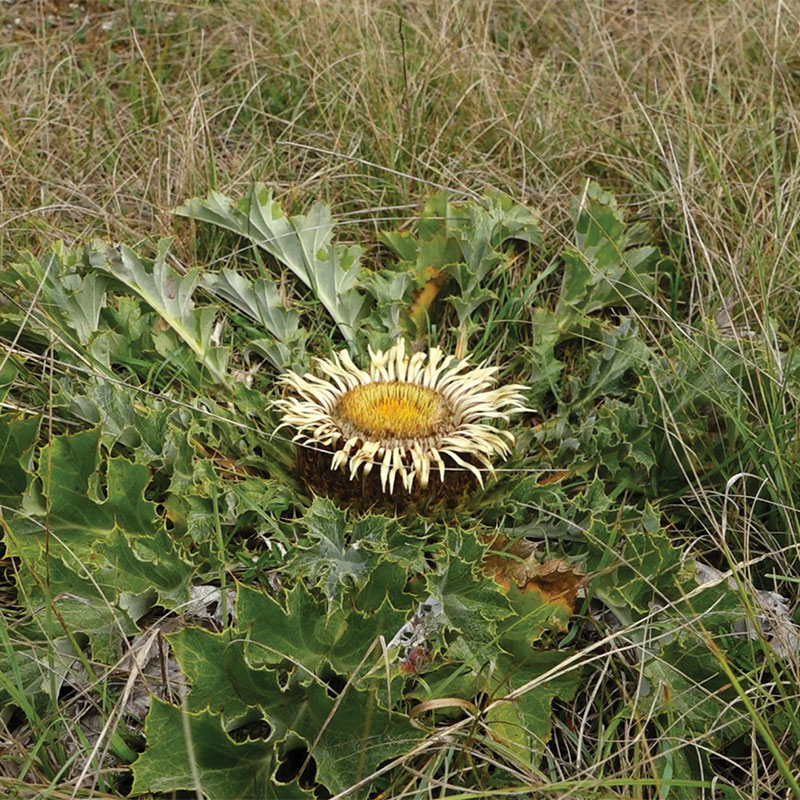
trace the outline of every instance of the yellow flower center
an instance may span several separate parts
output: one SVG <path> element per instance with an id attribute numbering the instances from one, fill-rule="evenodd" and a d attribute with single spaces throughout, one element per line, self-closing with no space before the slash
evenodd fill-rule
<path id="1" fill-rule="evenodd" d="M 444 423 L 450 418 L 451 412 L 444 398 L 435 391 L 414 383 L 396 382 L 375 383 L 357 386 L 344 394 L 338 403 L 338 413 L 358 431 L 374 439 L 383 438 L 399 439 L 426 438 L 440 432 Z"/>

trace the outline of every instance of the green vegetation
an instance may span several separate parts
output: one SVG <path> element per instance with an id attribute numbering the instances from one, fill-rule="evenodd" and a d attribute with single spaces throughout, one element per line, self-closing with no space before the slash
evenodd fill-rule
<path id="1" fill-rule="evenodd" d="M 407 3 L 132 2 L 9 3 L 1 9 L 0 166 L 0 793 L 14 797 L 402 798 L 784 798 L 798 795 L 800 678 L 796 600 L 800 580 L 798 290 L 798 9 L 788 3 L 471 2 Z M 319 493 L 298 475 L 291 429 L 280 428 L 278 376 L 346 348 L 357 363 L 400 339 L 500 366 L 500 383 L 525 383 L 528 412 L 513 417 L 514 452 L 485 487 L 430 501 L 380 500 L 368 508 Z"/>

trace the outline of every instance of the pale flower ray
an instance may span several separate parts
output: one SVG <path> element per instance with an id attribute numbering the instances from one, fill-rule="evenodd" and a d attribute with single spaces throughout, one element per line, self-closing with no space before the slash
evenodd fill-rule
<path id="1" fill-rule="evenodd" d="M 334 353 L 331 359 L 315 358 L 316 371 L 321 375 L 286 373 L 279 380 L 290 391 L 274 404 L 283 412 L 280 427 L 288 426 L 297 429 L 293 440 L 301 445 L 318 445 L 331 450 L 331 470 L 344 470 L 351 480 L 369 475 L 374 465 L 379 465 L 381 492 L 392 495 L 398 482 L 410 494 L 415 483 L 425 490 L 434 467 L 443 485 L 449 468 L 441 456 L 447 456 L 456 467 L 472 474 L 482 488 L 484 484 L 483 470 L 493 475 L 492 457 L 507 458 L 516 439 L 509 431 L 494 427 L 487 420 L 509 422 L 512 414 L 528 411 L 523 402 L 523 384 L 497 385 L 498 366 L 471 365 L 468 360 L 445 354 L 437 347 L 407 356 L 403 340 L 386 351 L 369 350 L 370 362 L 366 370 L 359 368 L 345 350 Z"/>

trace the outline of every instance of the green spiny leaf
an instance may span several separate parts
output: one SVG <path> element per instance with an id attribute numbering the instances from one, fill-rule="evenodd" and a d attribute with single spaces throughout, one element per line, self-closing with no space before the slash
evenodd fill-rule
<path id="1" fill-rule="evenodd" d="M 557 697 L 563 701 L 569 701 L 580 686 L 580 670 L 574 670 L 562 675 L 557 675 L 523 693 L 515 700 L 502 703 L 487 713 L 487 722 L 490 729 L 511 756 L 525 768 L 530 769 L 536 766 L 551 735 L 552 723 L 552 700 Z M 502 657 L 487 689 L 493 701 L 523 686 L 558 666 L 569 654 L 556 652 L 530 652 L 525 659 Z"/>
<path id="2" fill-rule="evenodd" d="M 24 569 L 19 572 L 17 583 L 18 599 L 34 615 L 36 623 L 47 638 L 70 636 L 80 633 L 88 634 L 93 658 L 102 663 L 114 663 L 121 657 L 124 638 L 138 631 L 135 622 L 124 606 L 132 604 L 120 600 L 113 588 L 101 585 L 94 579 L 88 566 L 73 562 L 67 563 L 57 555 L 51 555 L 46 562 L 27 562 Z M 50 605 L 56 609 L 57 615 L 42 613 Z"/>
<path id="3" fill-rule="evenodd" d="M 180 609 L 189 599 L 188 588 L 195 569 L 177 554 L 173 543 L 165 530 L 159 529 L 151 536 L 128 538 L 117 528 L 105 539 L 96 545 L 95 552 L 104 557 L 106 564 L 102 564 L 97 574 L 97 580 L 104 586 L 113 587 L 115 597 L 126 593 L 143 594 L 152 589 L 158 593 L 159 604 L 172 609 Z"/>
<path id="4" fill-rule="evenodd" d="M 355 670 L 380 635 L 391 635 L 405 623 L 406 613 L 394 611 L 385 605 L 366 617 L 351 610 L 348 614 L 340 610 L 326 616 L 324 607 L 312 597 L 301 581 L 286 594 L 286 609 L 265 593 L 240 586 L 237 601 L 237 618 L 239 627 L 249 640 L 247 654 L 252 664 L 293 664 L 297 666 L 299 680 L 307 681 L 327 662 L 340 674 L 349 675 Z M 380 652 L 377 645 L 373 651 L 375 658 L 368 658 L 367 664 L 379 660 Z"/>
<path id="5" fill-rule="evenodd" d="M 0 418 L 0 518 L 3 513 L 3 506 L 13 508 L 18 506 L 28 481 L 28 471 L 23 467 L 22 462 L 31 451 L 38 434 L 40 419 L 36 417 L 18 419 L 4 413 Z"/>
<path id="6" fill-rule="evenodd" d="M 30 719 L 33 715 L 26 709 L 42 706 L 45 696 L 53 700 L 52 693 L 61 691 L 65 679 L 78 660 L 71 641 L 65 636 L 56 636 L 45 643 L 22 641 L 11 643 L 7 631 L 1 630 L 0 638 L 0 711 L 10 708 L 24 708 Z"/>
<path id="7" fill-rule="evenodd" d="M 279 368 L 285 367 L 293 359 L 293 349 L 300 347 L 308 334 L 299 328 L 299 315 L 296 311 L 286 308 L 280 297 L 276 284 L 268 277 L 262 276 L 252 283 L 234 270 L 224 269 L 218 273 L 205 275 L 202 285 L 216 297 L 230 303 L 249 317 L 261 325 L 273 336 L 275 340 L 254 340 L 249 343 L 248 348 L 255 349 L 265 355 Z"/>
<path id="8" fill-rule="evenodd" d="M 672 733 L 681 736 L 691 733 L 707 736 L 713 744 L 742 734 L 751 728 L 743 713 L 731 713 L 736 696 L 717 659 L 695 634 L 687 631 L 678 634 L 643 664 L 643 672 L 650 682 L 649 691 L 663 696 L 663 710 L 673 718 Z"/>
<path id="9" fill-rule="evenodd" d="M 443 570 L 438 574 L 428 576 L 427 580 L 429 592 L 441 605 L 442 622 L 449 628 L 462 634 L 462 640 L 453 657 L 474 659 L 482 662 L 498 649 L 495 636 L 495 622 L 509 617 L 513 612 L 507 600 L 493 580 L 477 576 L 473 565 L 455 556 L 451 556 Z"/>
<path id="10" fill-rule="evenodd" d="M 152 792 L 170 792 L 193 789 L 212 800 L 228 800 L 232 798 L 263 798 L 267 800 L 289 800 L 312 797 L 295 784 L 278 784 L 273 777 L 278 765 L 273 742 L 252 739 L 241 743 L 234 742 L 222 728 L 220 717 L 208 711 L 190 713 L 153 697 L 145 723 L 146 749 L 132 766 L 134 778 L 132 794 L 136 796 Z"/>
<path id="11" fill-rule="evenodd" d="M 57 436 L 40 449 L 37 474 L 40 479 L 43 498 L 39 498 L 34 485 L 25 498 L 26 516 L 32 518 L 23 535 L 18 531 L 13 538 L 13 551 L 20 555 L 27 553 L 31 558 L 45 549 L 44 518 L 51 533 L 50 552 L 69 553 L 70 557 L 79 559 L 88 553 L 96 542 L 107 536 L 116 525 L 130 534 L 153 534 L 156 525 L 155 505 L 143 498 L 144 491 L 151 478 L 149 469 L 142 465 L 136 465 L 121 457 L 107 460 L 107 497 L 101 496 L 99 446 L 101 429 Z"/>
<path id="12" fill-rule="evenodd" d="M 314 294 L 317 299 L 328 311 L 346 340 L 352 342 L 359 321 L 365 309 L 364 298 L 357 289 L 357 281 L 360 271 L 360 247 L 332 246 L 333 226 L 330 207 L 317 203 L 307 216 L 286 217 L 270 191 L 260 184 L 254 184 L 249 195 L 235 205 L 225 196 L 213 191 L 205 199 L 193 198 L 175 210 L 176 214 L 217 225 L 247 238 L 293 272 Z"/>
<path id="13" fill-rule="evenodd" d="M 169 267 L 166 260 L 171 240 L 163 239 L 159 241 L 156 258 L 149 266 L 124 244 L 116 249 L 97 240 L 88 252 L 88 261 L 93 268 L 106 272 L 127 286 L 159 314 L 180 339 L 191 349 L 195 356 L 209 371 L 220 384 L 227 385 L 231 382 L 226 370 L 228 353 L 224 348 L 212 346 L 211 342 L 216 311 L 211 308 L 194 309 L 193 296 L 200 279 L 199 271 L 194 270 L 182 276 Z"/>
<path id="14" fill-rule="evenodd" d="M 377 558 L 356 544 L 347 544 L 346 531 L 350 527 L 346 512 L 342 511 L 326 498 L 315 498 L 304 519 L 309 531 L 312 545 L 295 556 L 295 564 L 303 574 L 316 576 L 317 580 L 323 579 L 323 590 L 327 598 L 329 611 L 335 606 L 341 607 L 344 593 L 349 586 L 363 586 Z"/>
<path id="15" fill-rule="evenodd" d="M 182 669 L 193 685 L 188 696 L 188 709 L 193 712 L 209 709 L 213 712 L 221 714 L 226 724 L 245 717 L 249 708 L 257 706 L 268 712 L 283 704 L 294 704 L 297 700 L 296 693 L 284 692 L 278 685 L 276 671 L 262 668 L 255 669 L 245 660 L 245 648 L 246 640 L 230 629 L 217 633 L 198 627 L 187 627 L 166 636 Z"/>
<path id="16" fill-rule="evenodd" d="M 343 690 L 343 695 L 337 705 L 323 686 L 313 682 L 308 688 L 306 701 L 298 710 L 291 727 L 308 742 L 310 753 L 317 765 L 317 779 L 332 792 L 342 792 L 370 774 L 381 764 L 410 750 L 419 742 L 424 734 L 412 727 L 407 717 L 380 707 L 375 692 L 365 692 L 351 686 Z"/>

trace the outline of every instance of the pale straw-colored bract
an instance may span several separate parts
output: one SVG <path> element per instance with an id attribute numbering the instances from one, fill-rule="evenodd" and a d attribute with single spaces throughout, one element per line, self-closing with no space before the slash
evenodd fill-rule
<path id="1" fill-rule="evenodd" d="M 378 465 L 382 491 L 392 494 L 397 480 L 410 493 L 416 479 L 422 489 L 428 486 L 432 469 L 437 471 L 443 485 L 448 467 L 471 471 L 483 487 L 482 469 L 493 474 L 492 457 L 507 457 L 515 439 L 510 432 L 494 427 L 489 421 L 509 421 L 511 414 L 523 411 L 523 385 L 496 385 L 498 367 L 471 364 L 434 348 L 408 356 L 403 341 L 386 351 L 370 352 L 370 364 L 366 371 L 356 366 L 345 349 L 333 354 L 333 359 L 315 358 L 318 375 L 288 372 L 279 379 L 291 391 L 274 404 L 282 410 L 282 426 L 295 427 L 294 441 L 301 445 L 332 449 L 331 470 L 348 469 L 350 479 L 367 475 Z"/>

